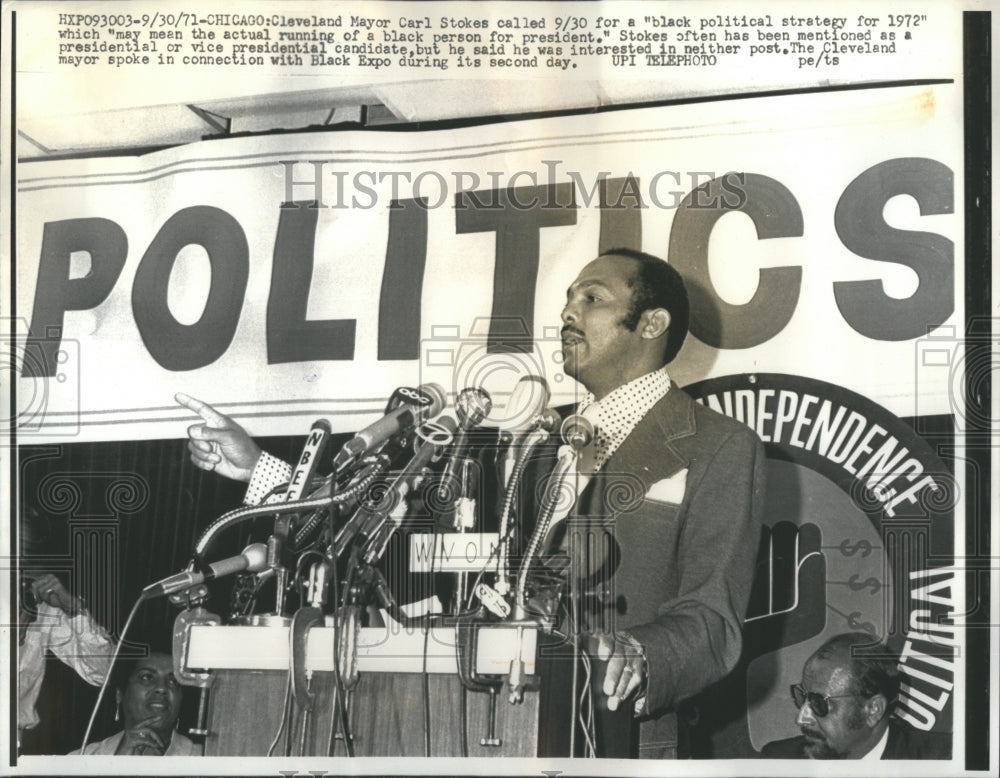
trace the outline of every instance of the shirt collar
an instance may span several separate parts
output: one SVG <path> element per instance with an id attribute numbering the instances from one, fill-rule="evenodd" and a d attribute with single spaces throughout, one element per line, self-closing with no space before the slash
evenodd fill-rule
<path id="1" fill-rule="evenodd" d="M 857 761 L 880 761 L 886 749 L 889 735 L 889 729 L 887 726 L 880 740 L 869 752 Z"/>
<path id="2" fill-rule="evenodd" d="M 586 392 L 577 411 L 593 422 L 597 428 L 597 435 L 599 439 L 596 467 L 600 467 L 624 441 L 651 408 L 666 395 L 670 387 L 670 378 L 664 366 L 618 387 L 599 401 L 595 401 L 593 393 Z"/>

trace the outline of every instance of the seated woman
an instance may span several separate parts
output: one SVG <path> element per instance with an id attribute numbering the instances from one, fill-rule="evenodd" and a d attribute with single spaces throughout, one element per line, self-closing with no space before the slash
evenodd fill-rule
<path id="1" fill-rule="evenodd" d="M 147 657 L 125 662 L 115 671 L 114 678 L 116 689 L 116 720 L 123 719 L 124 730 L 101 741 L 88 744 L 84 753 L 99 755 L 200 756 L 203 749 L 175 730 L 181 707 L 182 689 L 174 677 L 172 656 L 162 653 L 152 653 Z"/>

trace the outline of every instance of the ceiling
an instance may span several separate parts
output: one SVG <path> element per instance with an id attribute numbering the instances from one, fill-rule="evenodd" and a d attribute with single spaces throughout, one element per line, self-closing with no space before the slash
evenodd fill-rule
<path id="1" fill-rule="evenodd" d="M 209 136 L 337 126 L 346 123 L 364 126 L 380 126 L 409 123 L 480 119 L 572 110 L 579 111 L 629 104 L 645 104 L 726 94 L 726 88 L 681 89 L 665 80 L 597 80 L 542 79 L 529 81 L 499 80 L 442 79 L 369 84 L 348 84 L 322 89 L 296 88 L 269 93 L 240 96 L 211 95 L 192 88 L 193 99 L 187 100 L 180 94 L 163 94 L 175 101 L 145 105 L 116 107 L 114 96 L 94 95 L 92 100 L 48 101 L 18 107 L 18 159 L 28 160 L 75 155 L 136 151 L 195 142 Z"/>

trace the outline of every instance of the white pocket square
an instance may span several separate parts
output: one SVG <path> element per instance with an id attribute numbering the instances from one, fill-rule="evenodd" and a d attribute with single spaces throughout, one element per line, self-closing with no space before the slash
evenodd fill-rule
<path id="1" fill-rule="evenodd" d="M 680 504 L 683 500 L 685 492 L 688 469 L 684 468 L 668 478 L 663 479 L 653 484 L 646 495 L 646 499 L 665 503 Z"/>

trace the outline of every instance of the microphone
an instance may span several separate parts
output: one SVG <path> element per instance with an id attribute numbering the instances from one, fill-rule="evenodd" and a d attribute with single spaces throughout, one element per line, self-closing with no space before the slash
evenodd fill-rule
<path id="1" fill-rule="evenodd" d="M 539 426 L 539 416 L 545 409 L 550 397 L 550 390 L 544 378 L 532 375 L 527 375 L 518 380 L 506 406 L 505 418 L 498 426 L 512 434 L 502 466 L 502 475 L 504 486 L 508 485 L 518 458 L 518 452 L 528 435 Z"/>
<path id="2" fill-rule="evenodd" d="M 286 502 L 298 501 L 310 485 L 319 460 L 323 454 L 331 433 L 330 423 L 325 419 L 318 419 L 312 425 L 298 461 L 291 475 L 285 497 Z M 283 542 L 289 538 L 294 520 L 299 518 L 301 514 L 285 514 L 276 518 L 273 536 L 274 542 L 273 548 L 269 547 L 269 565 L 276 567 L 280 561 Z M 298 529 L 293 538 L 293 547 L 312 532 L 322 517 L 324 510 L 313 511 L 309 517 Z"/>
<path id="3" fill-rule="evenodd" d="M 321 457 L 331 433 L 330 423 L 325 419 L 320 419 L 313 423 L 299 459 L 290 479 L 285 499 L 290 502 L 300 499 L 314 472 L 319 458 Z"/>
<path id="4" fill-rule="evenodd" d="M 246 547 L 241 554 L 210 564 L 205 572 L 187 570 L 163 579 L 146 587 L 141 594 L 144 599 L 171 594 L 211 580 L 243 571 L 255 573 L 263 571 L 267 566 L 267 547 L 261 543 L 255 543 Z"/>
<path id="5" fill-rule="evenodd" d="M 502 429 L 510 431 L 516 435 L 521 434 L 533 427 L 537 416 L 541 413 L 549 402 L 550 391 L 545 378 L 533 375 L 527 375 L 520 378 L 513 390 L 507 403 L 503 420 L 496 425 Z"/>
<path id="6" fill-rule="evenodd" d="M 376 449 L 396 435 L 406 431 L 441 412 L 446 404 L 446 394 L 439 384 L 424 384 L 417 388 L 403 387 L 396 390 L 390 399 L 389 406 L 398 401 L 399 405 L 385 414 L 382 418 L 356 433 L 354 437 L 346 443 L 334 458 L 333 467 L 335 472 L 339 472 L 352 462 Z"/>
<path id="7" fill-rule="evenodd" d="M 405 498 L 422 472 L 442 449 L 453 441 L 457 428 L 455 420 L 447 416 L 442 416 L 434 421 L 423 424 L 417 431 L 417 438 L 423 442 L 416 446 L 415 454 L 375 505 L 363 505 L 341 529 L 334 540 L 333 548 L 335 556 L 339 556 L 355 538 L 360 536 L 360 543 L 365 543 L 392 517 L 397 525 L 402 522 L 402 515 L 396 515 L 406 511 Z"/>
<path id="8" fill-rule="evenodd" d="M 565 443 L 578 453 L 592 441 L 595 433 L 593 424 L 582 415 L 574 414 L 564 420 L 560 428 L 560 433 Z"/>
<path id="9" fill-rule="evenodd" d="M 531 431 L 542 430 L 549 433 L 560 426 L 562 419 L 557 410 L 549 408 L 540 413 L 537 420 Z"/>
<path id="10" fill-rule="evenodd" d="M 469 445 L 469 431 L 483 422 L 492 409 L 492 401 L 488 392 L 480 388 L 466 388 L 460 392 L 455 401 L 455 411 L 458 418 L 458 427 L 450 457 L 438 489 L 438 499 L 443 503 L 453 502 L 459 495 L 461 481 L 460 470 Z"/>

